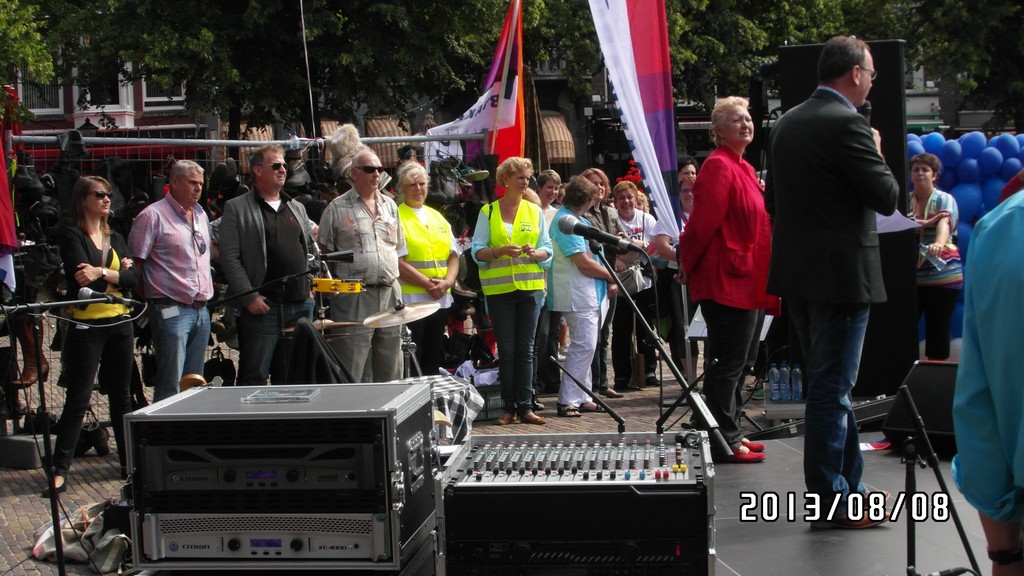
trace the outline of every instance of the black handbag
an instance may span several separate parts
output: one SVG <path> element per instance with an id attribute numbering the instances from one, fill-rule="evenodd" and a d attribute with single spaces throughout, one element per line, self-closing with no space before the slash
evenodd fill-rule
<path id="1" fill-rule="evenodd" d="M 207 382 L 213 382 L 214 378 L 219 376 L 222 381 L 222 386 L 234 386 L 236 379 L 236 370 L 234 364 L 231 359 L 226 357 L 219 346 L 212 352 L 211 358 L 204 363 L 204 377 Z"/>

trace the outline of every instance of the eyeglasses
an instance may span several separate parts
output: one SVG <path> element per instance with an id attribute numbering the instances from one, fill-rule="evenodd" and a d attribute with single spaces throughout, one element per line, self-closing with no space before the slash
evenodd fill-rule
<path id="1" fill-rule="evenodd" d="M 286 166 L 283 162 L 275 162 L 270 164 L 269 165 L 269 166 L 272 170 L 277 171 Z"/>
<path id="2" fill-rule="evenodd" d="M 198 230 L 193 230 L 192 235 L 193 235 L 193 239 L 199 251 L 199 255 L 204 255 L 207 249 L 207 246 L 205 240 L 202 235 Z"/>
<path id="3" fill-rule="evenodd" d="M 387 170 L 382 166 L 357 166 L 353 168 L 363 171 L 362 172 L 369 174 L 373 174 L 374 172 L 379 173 L 383 173 Z"/>
<path id="4" fill-rule="evenodd" d="M 862 68 L 860 69 L 867 72 L 870 74 L 870 78 L 873 82 L 877 77 L 877 71 L 875 70 L 863 67 L 859 67 Z"/>
<path id="5" fill-rule="evenodd" d="M 110 199 L 114 196 L 112 192 L 102 191 L 94 191 L 93 194 L 96 198 L 101 199 Z"/>

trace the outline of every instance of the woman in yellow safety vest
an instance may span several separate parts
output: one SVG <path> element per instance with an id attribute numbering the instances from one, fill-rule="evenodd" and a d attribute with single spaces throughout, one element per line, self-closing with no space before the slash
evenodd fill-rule
<path id="1" fill-rule="evenodd" d="M 452 299 L 450 289 L 457 279 L 459 271 L 459 251 L 449 223 L 439 211 L 424 205 L 430 179 L 425 167 L 414 161 L 407 161 L 397 169 L 398 188 L 402 196 L 402 202 L 398 207 L 399 221 L 406 239 L 406 248 L 399 250 L 399 277 L 404 303 L 437 301 L 441 307 L 430 316 L 407 324 L 416 347 L 416 356 L 422 375 L 438 375 L 441 364 L 445 329 Z"/>
<path id="2" fill-rule="evenodd" d="M 472 255 L 480 265 L 479 274 L 497 344 L 503 413 L 496 423 L 502 426 L 517 421 L 529 424 L 544 424 L 545 420 L 533 412 L 533 393 L 532 388 L 535 334 L 540 308 L 544 301 L 545 270 L 550 264 L 552 249 L 545 220 L 539 205 L 524 199 L 524 195 L 535 196 L 529 187 L 534 167 L 528 158 L 510 157 L 497 166 L 496 182 L 505 188 L 505 194 L 498 200 L 483 207 L 478 218 L 472 244 Z"/>

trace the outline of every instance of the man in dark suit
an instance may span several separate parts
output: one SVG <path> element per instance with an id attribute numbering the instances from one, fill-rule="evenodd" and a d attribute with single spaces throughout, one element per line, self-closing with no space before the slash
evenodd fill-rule
<path id="1" fill-rule="evenodd" d="M 882 522 L 867 519 L 851 520 L 846 513 L 849 493 L 867 493 L 862 481 L 863 463 L 850 394 L 857 378 L 870 304 L 885 301 L 875 220 L 877 212 L 888 216 L 896 210 L 899 186 L 882 158 L 880 136 L 855 109 L 865 102 L 876 73 L 868 46 L 855 37 L 841 36 L 830 39 L 824 46 L 818 62 L 818 87 L 808 100 L 784 114 L 771 132 L 767 183 L 768 204 L 776 217 L 767 292 L 784 297 L 806 362 L 807 395 L 804 470 L 808 492 L 819 495 L 826 512 L 837 500 L 836 515 L 814 525 L 818 527 L 867 528 Z"/>
<path id="2" fill-rule="evenodd" d="M 242 195 L 227 202 L 220 227 L 220 261 L 229 285 L 229 295 L 238 295 L 260 287 L 256 292 L 235 299 L 242 308 L 238 323 L 240 360 L 237 385 L 265 385 L 271 372 L 272 358 L 283 328 L 292 327 L 301 316 L 312 320 L 313 302 L 311 297 L 309 276 L 298 276 L 281 282 L 269 284 L 275 280 L 306 272 L 309 268 L 308 257 L 312 250 L 313 232 L 304 206 L 281 192 L 288 174 L 283 149 L 275 144 L 257 150 L 251 157 L 253 191 Z M 278 385 L 285 374 L 283 366 L 276 366 L 274 372 Z"/>

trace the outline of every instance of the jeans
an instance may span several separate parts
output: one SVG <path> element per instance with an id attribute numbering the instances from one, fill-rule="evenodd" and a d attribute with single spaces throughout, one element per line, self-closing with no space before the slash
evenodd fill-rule
<path id="1" fill-rule="evenodd" d="M 737 392 L 746 375 L 747 359 L 752 340 L 756 338 L 756 328 L 759 311 L 730 307 L 708 299 L 699 302 L 707 327 L 707 339 L 705 345 L 706 370 L 703 390 L 709 410 L 716 420 L 720 431 L 731 448 L 735 449 L 741 446 L 742 435 L 736 420 L 738 415 Z"/>
<path id="2" fill-rule="evenodd" d="M 538 320 L 538 326 L 535 341 L 535 346 L 537 353 L 533 388 L 537 393 L 546 392 L 557 392 L 560 386 L 561 374 L 556 364 L 548 358 L 553 357 L 557 358 L 558 350 L 558 332 L 560 323 L 562 319 L 562 312 L 548 310 L 546 306 L 542 304 Z"/>
<path id="3" fill-rule="evenodd" d="M 149 315 L 154 350 L 157 360 L 154 390 L 154 403 L 177 394 L 180 380 L 184 374 L 203 374 L 205 355 L 210 335 L 210 316 L 207 308 L 194 309 L 190 307 L 160 305 L 151 307 Z M 177 315 L 164 319 L 160 313 L 166 310 L 177 310 Z"/>
<path id="4" fill-rule="evenodd" d="M 66 398 L 56 430 L 57 438 L 53 454 L 54 474 L 66 477 L 72 462 L 86 411 L 90 404 L 97 373 L 109 400 L 111 426 L 113 430 L 120 464 L 123 470 L 127 466 L 123 416 L 131 411 L 130 387 L 132 376 L 134 345 L 133 325 L 130 321 L 109 325 L 97 325 L 87 328 L 81 328 L 75 324 L 68 325 L 62 348 L 61 358 L 62 368 L 67 380 Z"/>
<path id="5" fill-rule="evenodd" d="M 532 411 L 533 392 L 532 387 L 534 356 L 534 343 L 539 312 L 544 298 L 544 290 L 516 290 L 509 293 L 487 296 L 486 301 L 498 349 L 499 378 L 504 411 L 521 415 Z"/>
<path id="6" fill-rule="evenodd" d="M 838 511 L 845 512 L 846 500 L 850 492 L 864 492 L 861 480 L 864 466 L 852 403 L 852 389 L 856 383 L 869 313 L 869 305 L 860 303 L 836 304 L 800 301 L 790 299 L 789 310 L 805 361 L 804 377 L 806 394 L 806 428 L 804 462 L 805 483 L 809 492 L 819 494 L 824 501 L 832 502 L 836 494 L 841 497 Z"/>
<path id="7" fill-rule="evenodd" d="M 266 303 L 270 309 L 266 314 L 254 315 L 243 307 L 238 319 L 239 351 L 239 365 L 237 386 L 250 386 L 265 385 L 271 374 L 271 363 L 277 357 L 279 362 L 290 356 L 286 354 L 275 356 L 275 350 L 279 343 L 282 327 L 292 327 L 300 317 L 312 320 L 314 303 L 312 299 L 280 303 L 267 298 Z M 273 384 L 287 384 L 287 366 L 275 366 Z M 282 309 L 284 322 L 278 322 Z"/>

